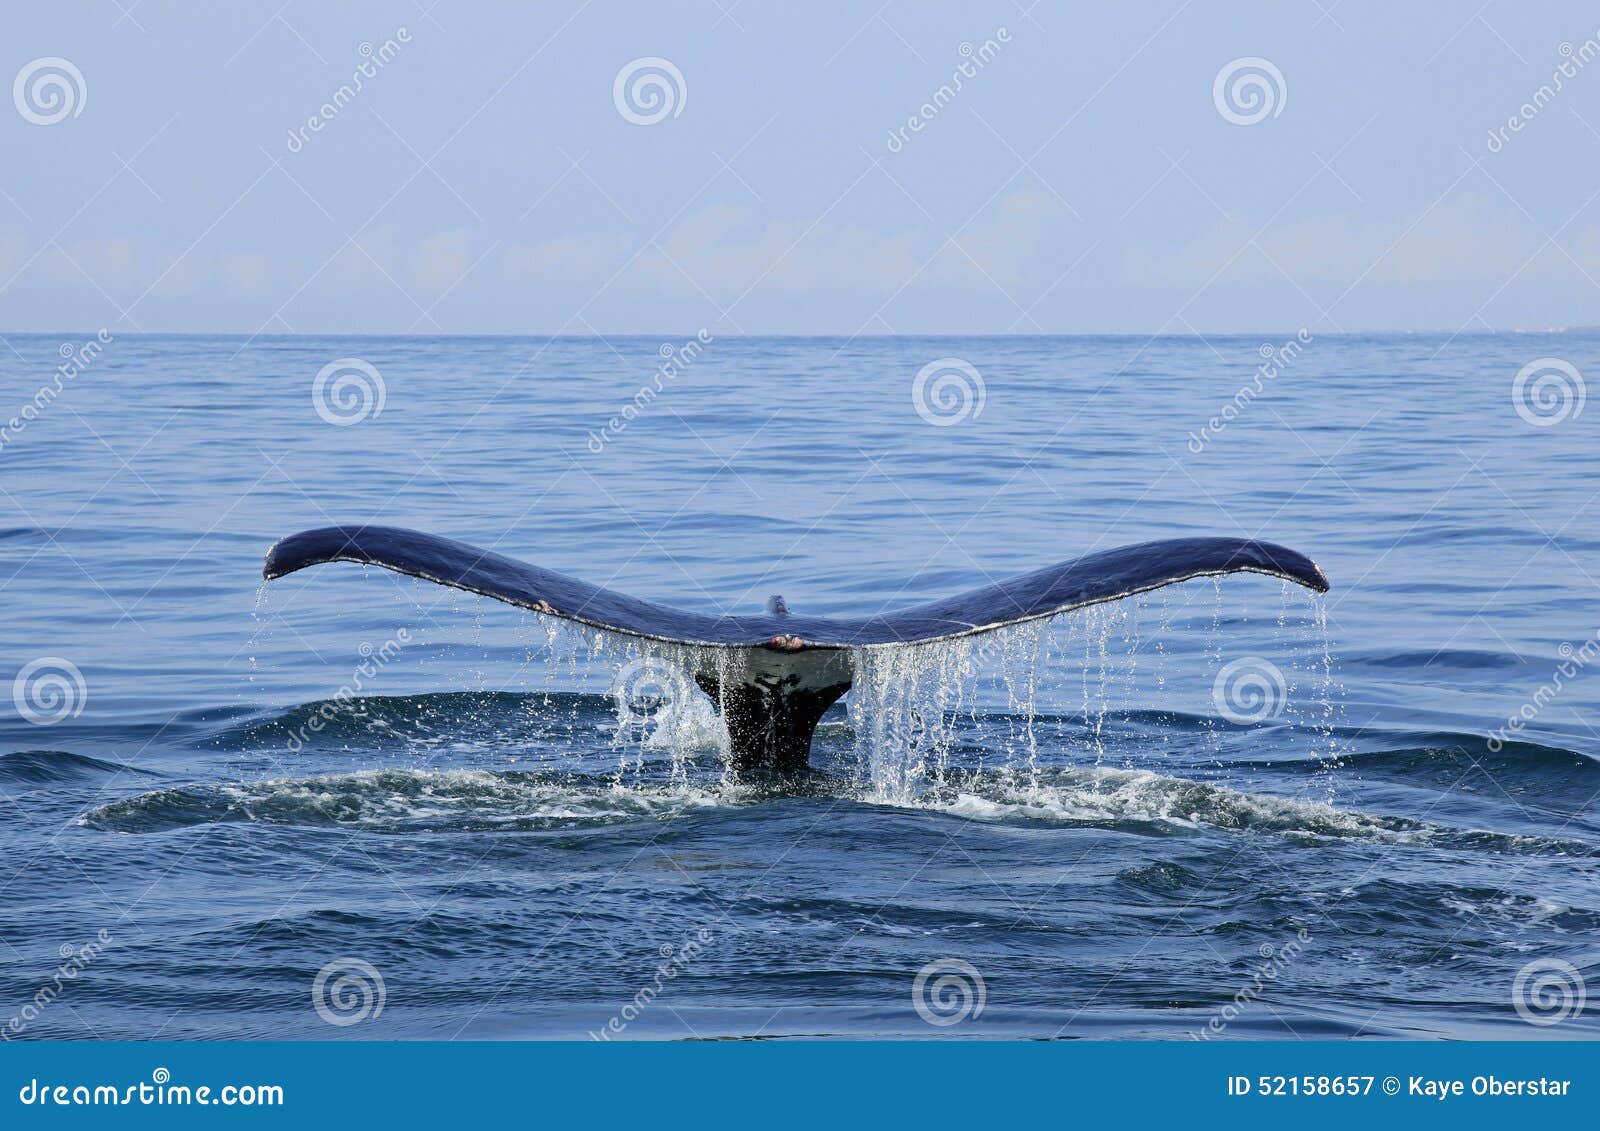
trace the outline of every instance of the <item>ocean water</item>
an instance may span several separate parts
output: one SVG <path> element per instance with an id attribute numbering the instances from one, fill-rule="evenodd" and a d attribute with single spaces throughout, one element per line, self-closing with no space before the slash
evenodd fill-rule
<path id="1" fill-rule="evenodd" d="M 0 678 L 0 930 L 0 1032 L 9 1038 L 1163 1037 L 1595 1037 L 1600 970 L 1600 473 L 1600 408 L 1581 409 L 1582 373 L 1600 372 L 1597 334 L 1322 336 L 1296 342 L 1292 331 L 1243 338 L 713 338 L 656 386 L 660 365 L 694 335 L 600 339 L 219 337 L 12 335 L 0 357 L 0 451 Z M 642 692 L 636 676 L 660 657 L 487 600 L 355 564 L 328 564 L 261 586 L 260 559 L 273 540 L 305 527 L 364 520 L 429 529 L 664 604 L 753 613 L 772 592 L 806 613 L 849 615 L 925 600 L 1097 549 L 1171 535 L 1257 535 L 1312 554 L 1334 584 L 1325 598 L 1255 575 L 1205 579 L 960 645 L 864 654 L 855 690 L 823 720 L 804 787 L 727 781 L 711 704 L 662 677 Z M 56 387 L 64 354 L 84 364 Z"/>

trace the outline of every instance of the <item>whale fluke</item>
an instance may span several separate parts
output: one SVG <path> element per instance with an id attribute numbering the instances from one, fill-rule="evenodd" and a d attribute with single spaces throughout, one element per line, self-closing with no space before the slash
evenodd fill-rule
<path id="1" fill-rule="evenodd" d="M 1279 577 L 1323 593 L 1330 587 L 1320 568 L 1307 556 L 1277 544 L 1249 539 L 1209 537 L 1153 541 L 1095 553 L 935 601 L 861 618 L 824 618 L 794 613 L 776 596 L 761 615 L 719 616 L 676 609 L 632 597 L 457 541 L 407 529 L 383 526 L 332 526 L 297 533 L 275 544 L 267 553 L 263 574 L 270 580 L 316 564 L 341 560 L 371 564 L 603 630 L 656 641 L 738 651 L 737 664 L 691 674 L 719 702 L 728 730 L 735 769 L 804 770 L 812 732 L 822 713 L 850 687 L 854 673 L 848 650 L 936 641 L 984 632 L 1147 591 L 1200 576 L 1253 572 Z"/>

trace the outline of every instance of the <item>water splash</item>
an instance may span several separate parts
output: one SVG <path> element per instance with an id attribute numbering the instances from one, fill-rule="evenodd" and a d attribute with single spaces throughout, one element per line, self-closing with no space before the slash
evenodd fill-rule
<path id="1" fill-rule="evenodd" d="M 813 764 L 847 779 L 862 797 L 905 805 L 945 788 L 955 773 L 994 770 L 1019 790 L 1038 787 L 1042 774 L 1066 764 L 1129 769 L 1155 764 L 1199 735 L 1214 765 L 1224 768 L 1244 728 L 1219 722 L 1211 698 L 1211 678 L 1222 662 L 1225 628 L 1231 655 L 1240 647 L 1279 657 L 1292 675 L 1289 738 L 1310 733 L 1315 754 L 1326 762 L 1326 787 L 1338 765 L 1337 694 L 1324 605 L 1296 608 L 1287 584 L 1275 618 L 1225 617 L 1222 588 L 1211 578 L 1208 602 L 1204 583 L 1084 608 L 1049 619 L 933 644 L 854 649 L 855 682 L 842 707 L 849 724 L 824 723 Z M 737 651 L 641 640 L 530 612 L 520 615 L 513 654 L 522 660 L 511 678 L 489 686 L 487 665 L 455 662 L 461 650 L 488 659 L 493 648 L 482 599 L 472 598 L 470 643 L 417 646 L 417 664 L 451 657 L 452 685 L 469 694 L 514 693 L 528 731 L 563 737 L 569 751 L 610 748 L 612 786 L 626 789 L 660 780 L 687 789 L 709 761 L 729 782 L 721 706 L 698 685 L 734 686 L 741 672 Z M 398 732 L 401 763 L 424 767 L 464 746 L 448 718 L 405 720 L 358 711 L 361 726 Z M 561 688 L 603 693 L 609 710 L 598 714 Z M 278 620 L 258 614 L 258 636 Z"/>
<path id="2" fill-rule="evenodd" d="M 740 811 L 771 796 L 765 789 L 713 780 L 682 784 L 657 781 L 620 786 L 607 776 L 539 771 L 395 768 L 309 777 L 272 777 L 250 782 L 208 782 L 147 791 L 100 805 L 79 817 L 80 826 L 128 834 L 155 833 L 202 825 L 247 824 L 341 829 L 382 834 L 579 832 L 611 825 L 672 821 L 693 815 L 738 820 Z M 1312 843 L 1351 840 L 1407 847 L 1593 860 L 1600 849 L 1584 841 L 1522 833 L 1502 833 L 1340 808 L 1314 800 L 1255 794 L 1144 770 L 1051 768 L 1030 783 L 1001 772 L 956 771 L 911 799 L 884 798 L 832 781 L 814 792 L 849 803 L 872 802 L 985 823 L 1040 827 L 1092 827 L 1163 838 L 1210 830 Z M 117 771 L 109 764 L 91 763 L 102 771 Z"/>
<path id="3" fill-rule="evenodd" d="M 241 823 L 358 829 L 378 833 L 412 833 L 438 831 L 528 831 L 577 828 L 643 819 L 669 820 L 695 810 L 736 803 L 740 799 L 713 789 L 667 787 L 660 784 L 628 787 L 579 775 L 560 776 L 514 771 L 382 769 L 312 778 L 269 778 L 247 783 L 207 783 L 148 792 L 99 806 L 79 819 L 83 826 L 127 833 L 156 832 L 202 824 Z"/>
<path id="4" fill-rule="evenodd" d="M 854 733 L 855 780 L 870 797 L 887 802 L 910 802 L 920 793 L 931 768 L 934 780 L 942 779 L 957 732 L 956 722 L 971 675 L 975 670 L 973 637 L 955 640 L 901 648 L 865 648 L 852 650 L 856 678 L 847 703 Z"/>

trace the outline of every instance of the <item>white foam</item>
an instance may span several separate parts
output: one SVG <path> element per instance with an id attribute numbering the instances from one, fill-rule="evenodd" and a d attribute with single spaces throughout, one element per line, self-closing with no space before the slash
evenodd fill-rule
<path id="1" fill-rule="evenodd" d="M 508 826 L 524 828 L 646 819 L 668 819 L 695 810 L 739 802 L 739 795 L 724 790 L 680 784 L 630 785 L 481 770 L 380 769 L 308 778 L 279 778 L 174 789 L 144 794 L 105 805 L 86 815 L 84 822 L 99 827 L 142 829 L 153 823 L 172 827 L 225 820 L 393 831 Z"/>
<path id="2" fill-rule="evenodd" d="M 1216 785 L 1163 776 L 1150 771 L 1096 768 L 1045 772 L 1030 780 L 1007 774 L 978 775 L 949 790 L 932 790 L 919 805 L 977 821 L 1035 821 L 1068 824 L 1112 824 L 1124 822 L 1151 822 L 1180 827 L 1211 827 L 1324 837 L 1350 837 L 1408 844 L 1428 844 L 1437 830 L 1422 823 L 1343 810 L 1323 802 L 1249 794 Z"/>

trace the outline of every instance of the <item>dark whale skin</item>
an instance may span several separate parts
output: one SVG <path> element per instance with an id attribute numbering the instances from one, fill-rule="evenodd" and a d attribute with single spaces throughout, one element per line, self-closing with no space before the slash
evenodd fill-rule
<path id="1" fill-rule="evenodd" d="M 924 643 L 982 632 L 1124 597 L 1201 576 L 1251 572 L 1282 578 L 1322 593 L 1330 587 L 1320 568 L 1307 556 L 1277 544 L 1252 539 L 1203 537 L 1151 541 L 1095 553 L 948 597 L 864 618 L 833 618 L 797 615 L 712 616 L 645 601 L 457 541 L 396 526 L 346 525 L 307 530 L 279 541 L 267 553 L 263 574 L 270 580 L 322 562 L 347 561 L 370 564 L 610 631 L 660 641 L 726 648 L 765 648 L 786 652 Z"/>

